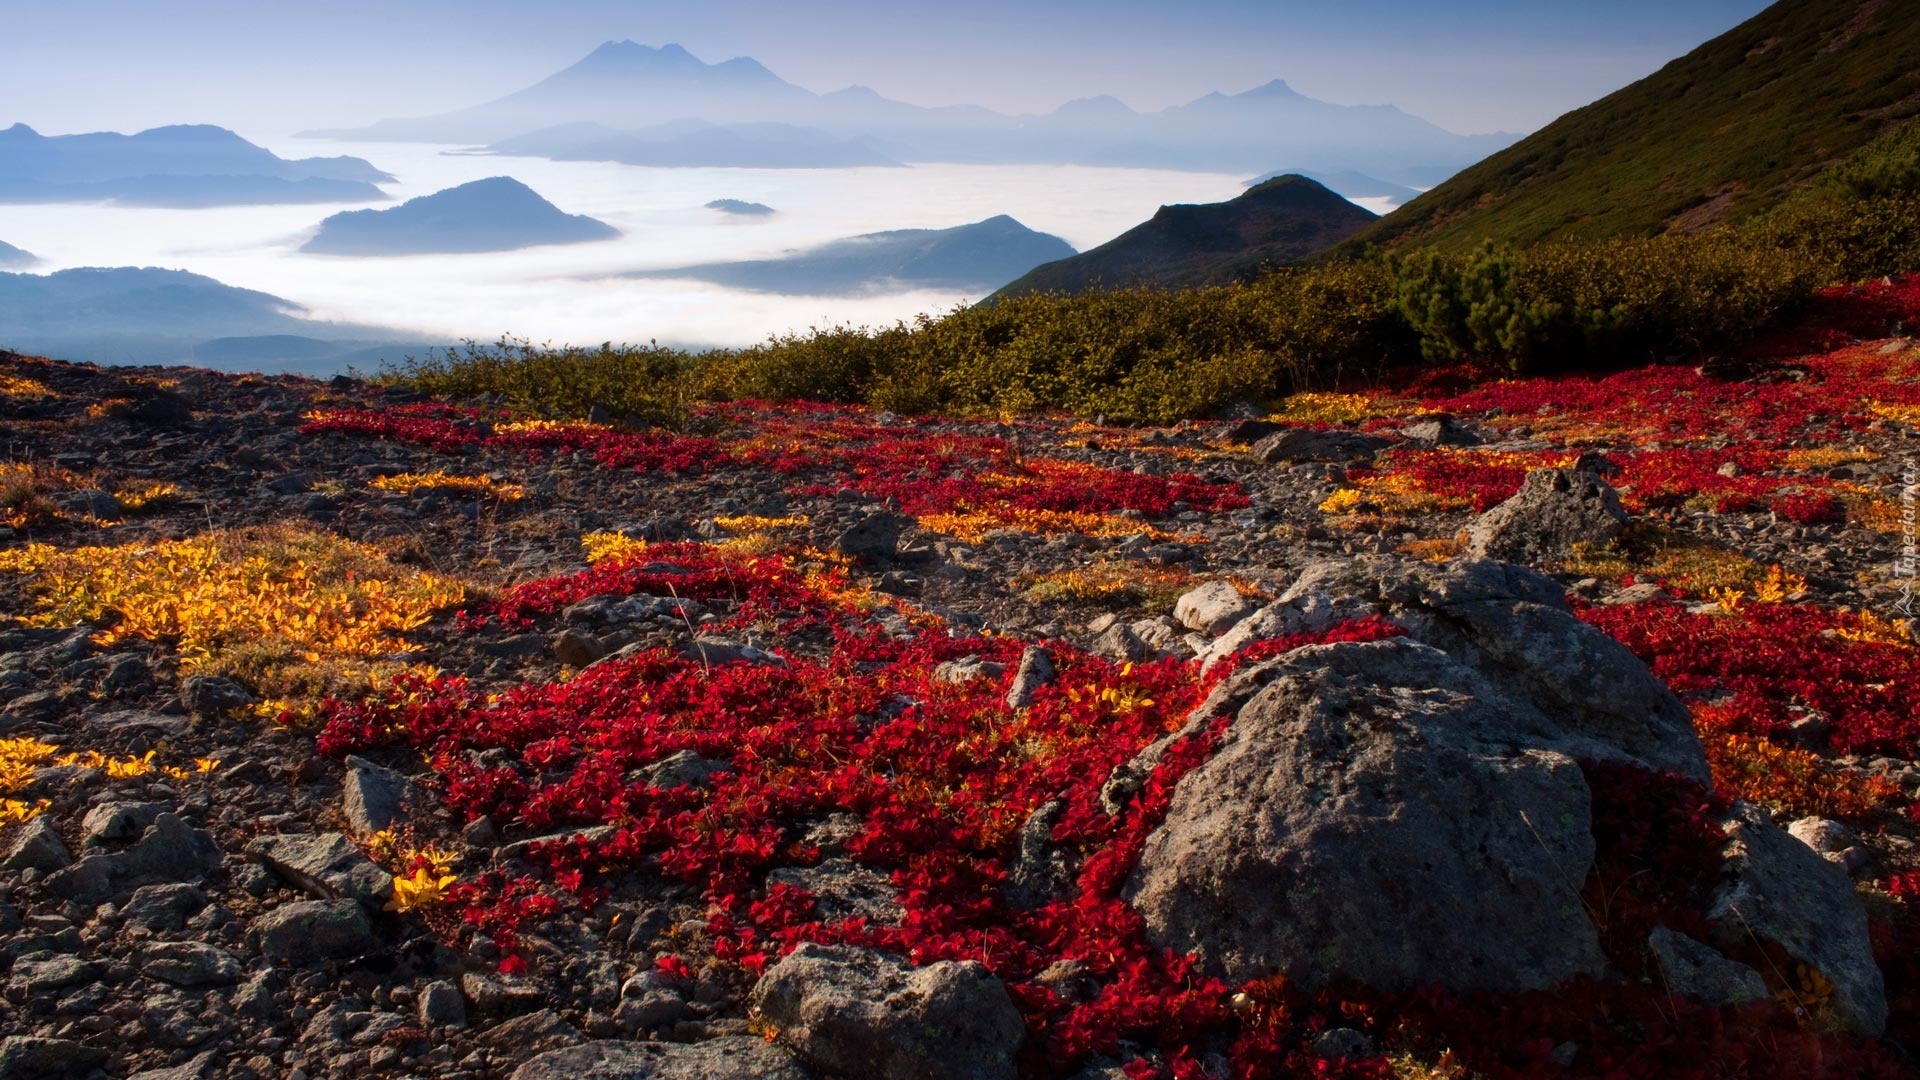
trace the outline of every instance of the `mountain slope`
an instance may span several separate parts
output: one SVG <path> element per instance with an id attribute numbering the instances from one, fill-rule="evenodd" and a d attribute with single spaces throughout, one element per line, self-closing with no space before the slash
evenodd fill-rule
<path id="1" fill-rule="evenodd" d="M 1375 221 L 1377 217 L 1304 176 L 1289 175 L 1267 180 L 1226 203 L 1162 206 L 1152 219 L 1085 253 L 1039 267 L 1000 291 L 1000 297 L 1033 292 L 1081 292 L 1093 288 L 1144 284 L 1167 287 L 1222 283 L 1255 275 L 1263 265 L 1291 263 L 1340 241 Z"/>
<path id="2" fill-rule="evenodd" d="M 349 211 L 329 216 L 301 250 L 315 254 L 388 255 L 506 251 L 541 245 L 576 243 L 608 239 L 620 235 L 617 229 L 590 217 L 566 214 L 518 181 L 505 177 L 492 177 L 416 198 L 390 209 Z"/>
<path id="3" fill-rule="evenodd" d="M 1058 237 L 1033 231 L 1007 215 L 942 230 L 897 230 L 863 235 L 809 249 L 783 258 L 703 265 L 633 273 L 631 277 L 701 280 L 736 288 L 796 295 L 838 295 L 919 288 L 972 289 L 987 292 L 1044 262 L 1072 254 L 1073 248 Z"/>
<path id="4" fill-rule="evenodd" d="M 36 257 L 30 253 L 19 248 L 4 242 L 0 242 L 0 267 L 13 266 L 25 266 L 37 261 Z"/>
<path id="5" fill-rule="evenodd" d="M 1667 65 L 1652 75 L 1569 114 L 1406 204 L 1357 239 L 1385 244 L 1426 243 L 1460 248 L 1488 238 L 1515 243 L 1647 234 L 1737 221 L 1773 206 L 1824 167 L 1920 112 L 1920 24 L 1907 0 L 1782 0 L 1745 23 Z"/>

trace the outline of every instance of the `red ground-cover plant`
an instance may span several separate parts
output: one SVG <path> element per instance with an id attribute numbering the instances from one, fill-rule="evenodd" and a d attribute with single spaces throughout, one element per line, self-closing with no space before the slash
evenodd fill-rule
<path id="1" fill-rule="evenodd" d="M 1101 788 L 1115 766 L 1179 726 L 1227 669 L 1203 679 L 1192 662 L 1121 665 L 1051 642 L 1060 676 L 1019 713 L 1005 708 L 1006 677 L 950 683 L 933 675 L 940 662 L 974 655 L 1015 668 L 1025 643 L 929 631 L 897 638 L 784 559 L 689 545 L 660 545 L 569 576 L 528 584 L 466 620 L 471 629 L 539 623 L 583 596 L 674 590 L 728 610 L 725 626 L 781 625 L 784 639 L 816 643 L 772 664 L 704 664 L 661 649 L 594 666 L 571 678 L 487 694 L 458 678 L 409 678 L 373 701 L 330 703 L 320 748 L 331 755 L 404 747 L 431 762 L 443 801 L 465 820 L 485 815 L 519 833 L 538 835 L 571 827 L 612 826 L 612 834 L 534 845 L 532 876 L 481 875 L 450 890 L 470 927 L 512 951 L 519 931 L 613 900 L 641 876 L 693 885 L 706 903 L 713 962 L 753 975 L 803 940 L 885 946 L 919 962 L 978 958 L 1005 980 L 1030 1029 L 1025 1074 L 1058 1077 L 1096 1053 L 1122 1060 L 1130 1076 L 1201 1080 L 1223 1067 L 1236 1077 L 1392 1075 L 1384 1058 L 1324 1062 L 1306 1048 L 1328 1026 L 1359 1027 L 1398 1047 L 1453 1047 L 1457 1058 L 1487 1077 L 1560 1076 L 1553 1049 L 1568 1040 L 1581 1044 L 1580 1075 L 1863 1075 L 1875 1061 L 1868 1051 L 1808 1035 L 1774 1010 L 1738 1016 L 1655 1001 L 1640 987 L 1585 985 L 1546 995 L 1488 998 L 1297 991 L 1280 978 L 1236 987 L 1207 976 L 1188 958 L 1153 948 L 1124 892 L 1148 834 L 1161 822 L 1180 777 L 1209 757 L 1226 718 L 1176 742 L 1119 816 L 1101 807 Z M 1640 817 L 1648 793 L 1629 778 L 1605 785 L 1602 851 L 1619 854 L 1625 879 L 1607 879 L 1616 924 L 1638 933 L 1651 912 L 1673 924 L 1698 870 L 1690 817 Z M 862 827 L 837 855 L 891 878 L 904 914 L 896 925 L 827 917 L 805 889 L 767 883 L 770 870 L 814 865 L 829 855 L 806 839 L 830 815 L 853 815 Z M 1068 893 L 1029 911 L 1010 907 L 1005 890 L 1020 831 L 1037 808 L 1059 803 L 1052 839 L 1080 861 Z M 653 789 L 635 771 L 683 749 L 729 765 L 706 786 Z M 1260 646 L 1243 664 L 1315 642 L 1380 640 L 1400 631 L 1371 619 Z M 1087 993 L 1057 992 L 1038 977 L 1063 960 L 1079 965 Z M 1782 1048 L 1771 1061 L 1747 1061 L 1739 1042 L 1757 1030 Z M 1828 1072 L 1823 1059 L 1867 1070 Z"/>
<path id="2" fill-rule="evenodd" d="M 1920 755 L 1920 716 L 1912 708 L 1920 693 L 1920 653 L 1909 646 L 1860 638 L 1867 632 L 1859 615 L 1811 605 L 1749 603 L 1730 613 L 1693 613 L 1676 604 L 1582 606 L 1580 616 L 1627 646 L 1684 699 L 1714 705 L 1724 730 L 1789 741 L 1789 724 L 1808 716 L 1826 720 L 1830 748 L 1842 753 L 1885 754 L 1910 759 Z"/>
<path id="3" fill-rule="evenodd" d="M 885 420 L 859 409 L 739 403 L 706 409 L 698 426 L 725 428 L 722 435 L 685 435 L 663 431 L 630 431 L 594 423 L 523 422 L 440 406 L 377 410 L 348 409 L 317 413 L 302 430 L 310 434 L 348 434 L 415 443 L 453 454 L 485 446 L 536 456 L 559 451 L 588 452 L 604 467 L 652 473 L 691 473 L 714 469 L 761 468 L 789 478 L 794 494 L 830 496 L 850 488 L 873 500 L 890 502 L 912 516 L 981 510 L 1110 513 L 1126 510 L 1157 518 L 1183 509 L 1230 510 L 1249 504 L 1236 484 L 1207 481 L 1188 473 L 1150 474 L 1023 454 L 1017 435 L 967 433 L 933 420 Z"/>

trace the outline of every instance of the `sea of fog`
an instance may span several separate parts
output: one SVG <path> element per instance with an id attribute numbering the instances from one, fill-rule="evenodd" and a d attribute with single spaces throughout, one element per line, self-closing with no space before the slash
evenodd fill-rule
<path id="1" fill-rule="evenodd" d="M 890 229 L 950 227 L 1004 213 L 1085 251 L 1145 220 L 1163 203 L 1221 201 L 1242 193 L 1244 176 L 1174 171 L 1050 166 L 929 165 L 835 170 L 671 169 L 450 153 L 439 145 L 288 140 L 264 140 L 281 157 L 359 155 L 399 179 L 387 188 L 395 202 L 488 176 L 511 175 L 566 211 L 594 216 L 623 230 L 620 240 L 492 254 L 371 258 L 301 254 L 296 250 L 323 216 L 354 206 L 284 206 L 173 210 L 84 205 L 0 206 L 0 238 L 43 257 L 35 272 L 86 266 L 152 266 L 190 271 L 287 298 L 318 319 L 405 328 L 426 340 L 491 339 L 507 334 L 543 341 L 595 344 L 606 340 L 688 345 L 740 345 L 816 325 L 886 323 L 980 298 L 942 290 L 850 297 L 770 295 L 687 281 L 611 279 L 616 272 L 765 257 L 851 235 Z M 778 213 L 746 218 L 704 208 L 719 197 L 762 202 Z"/>

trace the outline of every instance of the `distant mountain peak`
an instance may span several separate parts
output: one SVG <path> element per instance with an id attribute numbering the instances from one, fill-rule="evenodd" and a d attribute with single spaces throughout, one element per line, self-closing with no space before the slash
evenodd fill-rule
<path id="1" fill-rule="evenodd" d="M 388 210 L 347 211 L 328 217 L 301 250 L 326 254 L 381 255 L 502 251 L 546 244 L 575 243 L 608 239 L 619 235 L 618 230 L 590 217 L 566 214 L 520 181 L 498 175 L 415 198 Z"/>

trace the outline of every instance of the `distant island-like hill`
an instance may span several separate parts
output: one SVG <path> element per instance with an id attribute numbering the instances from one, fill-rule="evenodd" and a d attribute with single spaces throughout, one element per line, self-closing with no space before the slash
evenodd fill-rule
<path id="1" fill-rule="evenodd" d="M 106 132 L 46 137 L 22 123 L 0 131 L 0 203 L 110 202 L 130 206 L 188 207 L 378 201 L 388 198 L 376 185 L 395 179 L 362 159 L 351 156 L 285 160 L 225 129 L 208 125 L 180 125 L 151 129 L 130 135 Z"/>
<path id="2" fill-rule="evenodd" d="M 1234 199 L 1221 203 L 1162 206 L 1152 219 L 1085 253 L 1038 267 L 1000 291 L 1000 297 L 1035 292 L 1076 293 L 1099 287 L 1117 288 L 1140 284 L 1169 287 L 1216 284 L 1252 277 L 1264 266 L 1295 262 L 1340 241 L 1376 220 L 1376 216 L 1305 176 L 1287 175 L 1264 181 Z"/>
<path id="3" fill-rule="evenodd" d="M 107 363 L 195 363 L 231 370 L 261 370 L 270 366 L 311 374 L 332 374 L 355 364 L 371 367 L 381 358 L 395 359 L 426 349 L 415 336 L 389 328 L 325 322 L 305 317 L 297 303 L 268 293 L 231 286 L 211 278 L 179 270 L 121 267 L 68 269 L 49 274 L 0 273 L 0 340 L 9 348 L 79 361 Z"/>
<path id="4" fill-rule="evenodd" d="M 29 265 L 38 260 L 34 255 L 17 247 L 0 241 L 0 267 L 13 267 Z"/>
<path id="5" fill-rule="evenodd" d="M 705 208 L 733 215 L 750 216 L 764 216 L 776 213 L 774 208 L 761 203 L 730 198 L 722 198 L 705 203 Z"/>
<path id="6" fill-rule="evenodd" d="M 386 210 L 346 211 L 327 218 L 300 250 L 312 253 L 376 256 L 421 254 L 498 252 L 545 245 L 591 242 L 619 236 L 618 229 L 587 216 L 567 214 L 518 181 L 508 177 L 492 177 L 416 198 Z"/>
<path id="7" fill-rule="evenodd" d="M 632 273 L 631 277 L 701 280 L 740 289 L 796 295 L 844 295 L 931 288 L 989 291 L 1042 263 L 1072 255 L 1074 248 L 1061 238 L 1029 229 L 1011 217 L 1004 215 L 953 228 L 897 230 L 861 235 L 772 259 L 710 264 Z"/>

